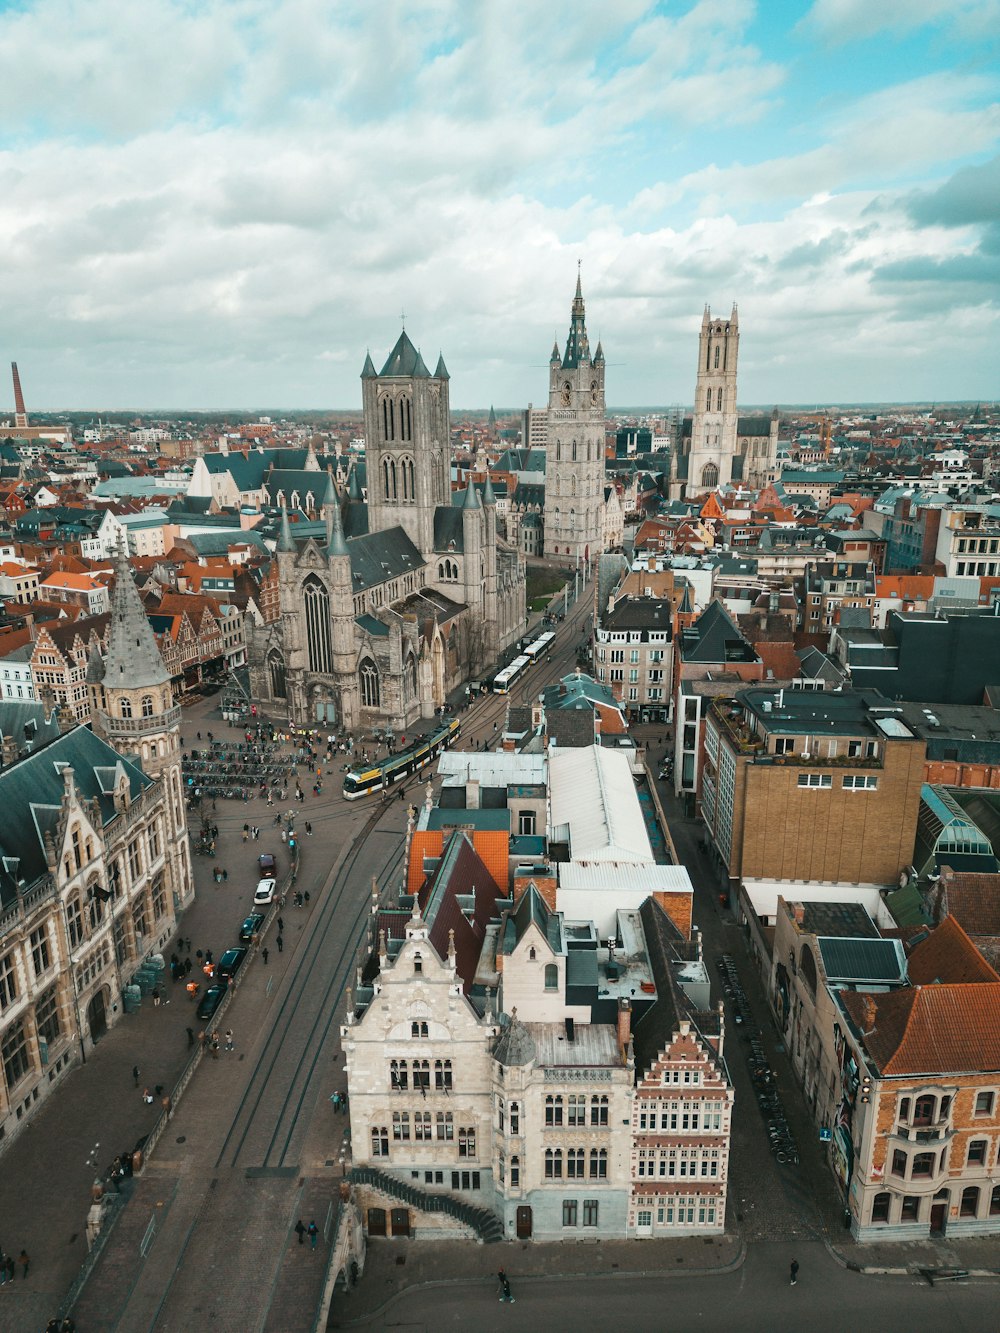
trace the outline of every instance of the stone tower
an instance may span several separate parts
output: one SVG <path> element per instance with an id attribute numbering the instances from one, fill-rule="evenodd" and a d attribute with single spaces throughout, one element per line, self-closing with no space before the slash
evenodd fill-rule
<path id="1" fill-rule="evenodd" d="M 102 658 L 95 653 L 88 667 L 88 682 L 94 731 L 118 751 L 139 761 L 144 771 L 164 784 L 168 845 L 165 849 L 169 886 L 177 903 L 184 906 L 193 893 L 181 766 L 180 733 L 181 709 L 174 703 L 170 680 L 134 582 L 124 546 L 120 544 L 115 557 L 115 580 L 107 647 Z"/>
<path id="2" fill-rule="evenodd" d="M 368 355 L 362 374 L 364 421 L 366 445 L 369 530 L 378 531 L 401 525 L 424 556 L 434 551 L 434 508 L 451 505 L 449 376 L 441 357 L 432 376 L 404 330 L 379 374 Z"/>
<path id="3" fill-rule="evenodd" d="M 592 358 L 585 323 L 585 310 L 579 274 L 565 353 L 561 357 L 557 344 L 553 347 L 550 369 L 544 529 L 546 555 L 567 556 L 571 561 L 596 559 L 604 549 L 604 503 L 605 361 L 600 342 Z"/>
<path id="4" fill-rule="evenodd" d="M 728 319 L 713 319 L 709 307 L 705 309 L 699 339 L 699 354 L 687 481 L 687 494 L 697 494 L 731 481 L 733 477 L 733 459 L 737 452 L 737 366 L 739 343 L 738 311 L 735 303 Z"/>

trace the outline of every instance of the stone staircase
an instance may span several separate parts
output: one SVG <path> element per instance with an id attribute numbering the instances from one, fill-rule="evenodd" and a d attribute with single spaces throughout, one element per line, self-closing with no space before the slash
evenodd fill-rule
<path id="1" fill-rule="evenodd" d="M 347 1177 L 355 1184 L 368 1184 L 395 1199 L 425 1213 L 443 1213 L 464 1224 L 484 1243 L 494 1243 L 504 1240 L 503 1228 L 498 1218 L 486 1208 L 478 1207 L 446 1193 L 436 1193 L 402 1181 L 390 1174 L 377 1168 L 367 1166 L 351 1168 Z"/>

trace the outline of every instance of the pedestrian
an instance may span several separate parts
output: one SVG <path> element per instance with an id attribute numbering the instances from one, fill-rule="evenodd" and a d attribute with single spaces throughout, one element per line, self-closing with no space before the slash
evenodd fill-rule
<path id="1" fill-rule="evenodd" d="M 798 1261 L 793 1259 L 790 1265 L 790 1285 L 795 1286 L 797 1281 L 797 1276 L 799 1269 L 799 1265 Z"/>
<path id="2" fill-rule="evenodd" d="M 152 994 L 153 1003 L 154 1007 L 159 1007 L 161 1000 L 160 992 L 158 988 L 154 987 Z"/>
<path id="3" fill-rule="evenodd" d="M 25 1249 L 22 1249 L 18 1257 L 18 1262 L 23 1266 L 23 1277 L 26 1279 L 28 1275 L 29 1266 L 30 1262 L 29 1257 Z"/>
<path id="4" fill-rule="evenodd" d="M 195 1035 L 193 1030 L 190 1026 L 186 1028 L 188 1040 L 188 1045 L 189 1049 L 195 1045 Z"/>
<path id="5" fill-rule="evenodd" d="M 512 1295 L 509 1280 L 503 1268 L 500 1268 L 497 1275 L 499 1284 L 499 1301 L 513 1303 L 514 1299 Z"/>
<path id="6" fill-rule="evenodd" d="M 264 965 L 267 966 L 269 953 L 267 947 L 264 947 L 261 952 L 261 955 Z"/>
<path id="7" fill-rule="evenodd" d="M 217 1060 L 220 1047 L 219 1038 L 217 1033 L 213 1033 L 211 1040 L 211 1055 L 213 1060 Z"/>
<path id="8" fill-rule="evenodd" d="M 248 840 L 249 834 L 249 827 L 245 823 L 243 830 L 243 841 L 244 845 Z"/>
<path id="9" fill-rule="evenodd" d="M 76 1328 L 75 1323 L 71 1317 L 67 1316 L 63 1319 L 60 1330 L 60 1333 L 75 1333 Z"/>
<path id="10" fill-rule="evenodd" d="M 287 835 L 286 831 L 283 827 L 280 834 L 281 840 L 283 844 L 287 841 Z"/>
<path id="11" fill-rule="evenodd" d="M 279 934 L 283 933 L 284 927 L 283 917 L 279 915 L 277 919 L 277 926 Z"/>
<path id="12" fill-rule="evenodd" d="M 143 1089 L 142 1098 L 147 1105 L 152 1105 L 154 1099 L 153 1096 L 147 1087 Z"/>
<path id="13" fill-rule="evenodd" d="M 223 882 L 228 882 L 228 871 L 224 868 L 222 871 L 222 878 Z"/>
<path id="14" fill-rule="evenodd" d="M 231 1052 L 234 1048 L 234 1034 L 232 1029 L 227 1029 L 225 1036 L 226 1038 L 226 1050 Z"/>
<path id="15" fill-rule="evenodd" d="M 300 1218 L 295 1225 L 294 1230 L 298 1237 L 298 1242 L 301 1246 L 304 1240 L 304 1236 L 306 1232 L 306 1228 L 301 1218 Z"/>
<path id="16" fill-rule="evenodd" d="M 308 836 L 312 836 L 312 828 L 311 823 L 307 821 L 305 824 L 305 831 Z"/>
<path id="17" fill-rule="evenodd" d="M 309 1226 L 308 1224 L 307 1232 L 310 1238 L 311 1249 L 315 1250 L 317 1245 L 318 1235 L 318 1228 L 314 1220 L 311 1220 Z"/>
<path id="18" fill-rule="evenodd" d="M 138 1065 L 134 1065 L 132 1071 L 135 1087 L 138 1088 L 139 1084 L 140 1071 Z"/>
<path id="19" fill-rule="evenodd" d="M 283 952 L 283 936 L 279 933 L 276 940 L 277 947 L 279 954 Z"/>

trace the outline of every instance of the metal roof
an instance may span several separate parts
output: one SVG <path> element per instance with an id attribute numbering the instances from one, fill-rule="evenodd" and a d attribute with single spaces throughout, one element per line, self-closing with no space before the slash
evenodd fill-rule
<path id="1" fill-rule="evenodd" d="M 594 747 L 552 751 L 549 759 L 552 836 L 564 837 L 561 830 L 565 828 L 571 856 L 574 860 L 595 861 L 655 862 L 636 791 L 628 756 L 624 752 Z"/>
<path id="2" fill-rule="evenodd" d="M 875 983 L 879 984 L 902 983 L 906 976 L 906 960 L 901 940 L 887 939 L 827 937 L 817 940 L 827 978 L 830 982 L 842 982 L 856 984 Z"/>

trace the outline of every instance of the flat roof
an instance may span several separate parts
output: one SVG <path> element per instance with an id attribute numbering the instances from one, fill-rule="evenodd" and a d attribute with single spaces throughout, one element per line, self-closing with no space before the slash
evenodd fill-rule
<path id="1" fill-rule="evenodd" d="M 570 856 L 575 860 L 640 862 L 652 864 L 655 860 L 637 794 L 628 756 L 624 752 L 594 746 L 551 751 L 549 760 L 552 837 L 569 843 Z"/>

